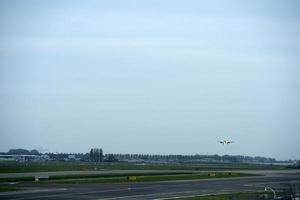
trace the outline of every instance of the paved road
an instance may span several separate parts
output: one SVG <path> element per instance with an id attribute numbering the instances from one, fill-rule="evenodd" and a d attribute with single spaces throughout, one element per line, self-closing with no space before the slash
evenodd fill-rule
<path id="1" fill-rule="evenodd" d="M 236 178 L 216 179 L 204 180 L 182 181 L 159 182 L 143 183 L 138 183 L 130 184 L 126 183 L 118 184 L 46 184 L 24 183 L 18 183 L 17 186 L 26 188 L 27 190 L 16 192 L 0 193 L 0 199 L 13 199 L 17 200 L 34 199 L 96 199 L 106 200 L 119 199 L 125 200 L 138 199 L 162 199 L 170 197 L 186 196 L 190 196 L 206 194 L 222 193 L 238 191 L 263 191 L 265 186 L 270 186 L 275 188 L 280 186 L 281 183 L 290 184 L 300 184 L 300 176 L 295 174 L 283 173 L 271 173 L 267 175 L 256 177 L 244 177 Z"/>

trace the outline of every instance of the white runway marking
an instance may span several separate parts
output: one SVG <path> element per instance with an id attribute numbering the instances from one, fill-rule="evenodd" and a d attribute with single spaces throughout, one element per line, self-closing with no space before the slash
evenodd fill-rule
<path id="1" fill-rule="evenodd" d="M 174 199 L 186 198 L 197 197 L 211 196 L 214 195 L 227 194 L 231 194 L 230 192 L 228 193 L 214 193 L 200 194 L 196 195 L 182 196 L 168 197 L 164 198 L 154 199 L 155 200 L 159 200 Z"/>
<path id="2" fill-rule="evenodd" d="M 144 197 L 148 197 L 160 195 L 175 195 L 191 193 L 198 192 L 202 192 L 199 190 L 190 190 L 192 191 L 177 192 L 161 193 L 157 193 L 141 195 L 131 195 L 119 197 L 114 197 L 106 198 L 96 199 L 99 200 L 111 200 L 124 199 L 129 198 Z M 163 198 L 153 199 L 156 200 L 160 200 L 174 198 L 178 198 L 179 196 L 178 197 L 173 197 Z M 210 193 L 208 194 L 201 194 L 204 196 L 211 195 L 215 195 Z M 196 195 L 188 195 L 191 196 L 200 196 L 200 194 Z M 187 197 L 183 195 L 184 196 L 180 196 L 180 197 Z"/>

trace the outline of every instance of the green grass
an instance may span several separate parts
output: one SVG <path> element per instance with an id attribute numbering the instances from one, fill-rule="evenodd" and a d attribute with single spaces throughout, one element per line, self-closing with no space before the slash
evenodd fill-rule
<path id="1" fill-rule="evenodd" d="M 16 191 L 21 190 L 19 188 L 10 186 L 0 186 L 0 192 Z"/>
<path id="2" fill-rule="evenodd" d="M 50 183 L 48 182 L 55 183 L 107 183 L 128 182 L 136 182 L 159 181 L 183 180 L 203 179 L 214 178 L 235 177 L 250 176 L 254 176 L 253 174 L 231 173 L 220 173 L 222 172 L 214 173 L 203 173 L 181 172 L 150 172 L 148 173 L 131 173 L 109 174 L 101 174 L 79 175 L 70 175 L 54 176 L 50 176 L 48 180 L 41 180 L 40 183 Z M 29 177 L 9 178 L 0 178 L 0 182 L 18 182 L 22 181 L 22 182 L 26 181 L 33 182 L 35 177 L 30 176 Z M 136 180 L 127 180 L 127 176 L 132 176 L 136 177 Z M 210 176 L 213 174 L 215 176 Z"/>
<path id="3" fill-rule="evenodd" d="M 135 182 L 139 182 L 160 181 L 164 181 L 185 180 L 194 180 L 215 178 L 238 177 L 249 176 L 253 176 L 253 174 L 230 173 L 215 173 L 215 176 L 210 176 L 206 173 L 203 173 L 199 174 L 167 174 L 153 175 L 155 174 L 149 175 L 150 174 L 143 175 L 139 174 L 134 176 L 137 179 L 133 180 L 128 180 L 128 176 L 121 175 L 117 176 L 113 176 L 109 177 L 101 176 L 89 178 L 76 178 L 72 177 L 63 179 L 56 179 L 50 178 L 50 180 L 46 180 L 41 182 L 47 183 L 51 182 L 52 183 L 67 183 L 71 184 L 94 183 L 114 183 Z M 129 176 L 133 177 L 133 175 Z"/>
<path id="4" fill-rule="evenodd" d="M 9 178 L 0 178 L 0 182 L 13 182 L 28 181 L 33 181 L 36 179 L 32 176 L 27 176 L 29 177 L 23 177 Z"/>
<path id="5" fill-rule="evenodd" d="M 241 192 L 237 193 L 225 194 L 214 195 L 202 196 L 188 197 L 180 198 L 176 198 L 176 200 L 241 200 L 246 199 L 244 200 L 255 199 L 259 199 L 258 197 L 261 195 L 267 194 L 268 195 L 268 199 L 273 199 L 273 195 L 269 193 L 261 192 L 262 193 L 252 192 Z M 169 199 L 172 200 L 172 198 Z"/>
<path id="6" fill-rule="evenodd" d="M 8 173 L 31 172 L 35 172 L 58 171 L 72 171 L 77 170 L 81 171 L 94 170 L 200 170 L 238 170 L 249 169 L 254 170 L 261 169 L 259 170 L 270 169 L 283 169 L 287 168 L 283 166 L 269 165 L 252 164 L 240 163 L 213 163 L 191 164 L 146 164 L 124 163 L 95 163 L 73 162 L 33 162 L 29 163 L 7 162 L 0 162 L 0 173 Z"/>
<path id="7" fill-rule="evenodd" d="M 171 175 L 188 174 L 192 174 L 192 172 L 154 172 L 140 173 L 136 173 L 132 172 L 134 173 L 117 173 L 97 174 L 93 174 L 65 175 L 59 175 L 51 176 L 50 175 L 49 180 L 59 180 L 78 179 L 83 179 L 102 178 L 114 178 L 118 177 L 137 176 L 141 176 L 164 175 Z M 35 181 L 35 177 L 33 176 L 26 176 L 28 177 L 24 177 L 4 178 L 0 178 L 0 182 L 21 182 L 27 181 L 31 182 Z"/>
<path id="8" fill-rule="evenodd" d="M 98 174 L 90 174 L 86 175 L 82 174 L 78 175 L 66 175 L 60 176 L 62 175 L 54 176 L 50 176 L 49 179 L 51 180 L 68 179 L 72 179 L 89 178 L 100 178 L 98 177 L 105 178 L 117 177 L 132 176 L 144 176 L 163 175 L 174 175 L 189 174 L 193 174 L 193 172 L 151 172 L 141 173 L 134 172 L 130 173 L 116 173 Z"/>

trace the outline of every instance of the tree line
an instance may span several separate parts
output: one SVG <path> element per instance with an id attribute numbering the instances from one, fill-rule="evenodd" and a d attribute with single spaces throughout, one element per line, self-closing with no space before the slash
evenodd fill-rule
<path id="1" fill-rule="evenodd" d="M 182 163 L 213 162 L 226 162 L 235 163 L 256 162 L 267 163 L 278 162 L 273 158 L 269 158 L 258 156 L 253 157 L 249 156 L 235 155 L 201 155 L 197 154 L 193 155 L 179 155 L 181 154 L 173 155 L 147 154 L 116 154 L 110 153 L 105 155 L 102 148 L 93 148 L 87 153 L 48 153 L 40 154 L 36 149 L 31 150 L 21 149 L 11 149 L 5 153 L 0 153 L 1 154 L 31 155 L 48 155 L 51 160 L 64 161 L 69 159 L 69 155 L 75 155 L 76 159 L 80 161 L 91 162 L 118 162 L 116 161 L 125 162 L 129 161 L 138 162 L 174 162 Z"/>

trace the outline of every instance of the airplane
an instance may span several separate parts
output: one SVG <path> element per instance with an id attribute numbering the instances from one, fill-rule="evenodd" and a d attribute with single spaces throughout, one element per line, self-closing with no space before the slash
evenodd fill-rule
<path id="1" fill-rule="evenodd" d="M 225 144 L 229 144 L 234 142 L 235 141 L 224 140 L 222 141 L 217 141 L 220 143 L 224 145 Z"/>

